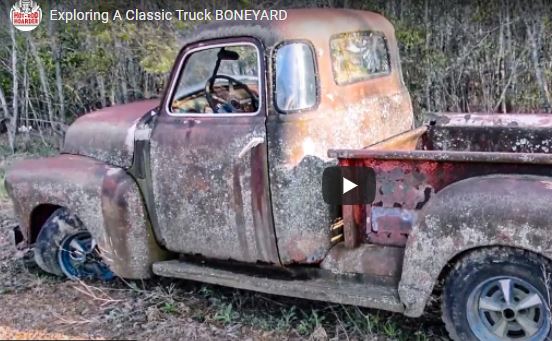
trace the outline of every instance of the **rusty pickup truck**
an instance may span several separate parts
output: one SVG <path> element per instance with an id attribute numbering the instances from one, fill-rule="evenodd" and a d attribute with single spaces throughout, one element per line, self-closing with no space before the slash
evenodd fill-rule
<path id="1" fill-rule="evenodd" d="M 287 20 L 270 22 L 238 22 L 201 26 L 184 40 L 162 98 L 112 107 L 82 116 L 69 127 L 60 156 L 18 162 L 8 171 L 5 182 L 20 224 L 13 232 L 17 248 L 33 250 L 36 263 L 46 272 L 72 278 L 147 278 L 154 275 L 198 281 L 275 294 L 389 310 L 413 317 L 420 316 L 435 294 L 442 302 L 442 317 L 453 340 L 543 340 L 551 334 L 548 274 L 552 252 L 552 223 L 549 215 L 552 202 L 552 117 L 542 115 L 434 114 L 416 129 L 410 96 L 402 78 L 394 27 L 382 16 L 371 12 L 347 10 L 289 10 Z M 376 176 L 375 200 L 368 204 L 328 205 L 322 199 L 322 171 L 329 166 L 370 167 Z"/>

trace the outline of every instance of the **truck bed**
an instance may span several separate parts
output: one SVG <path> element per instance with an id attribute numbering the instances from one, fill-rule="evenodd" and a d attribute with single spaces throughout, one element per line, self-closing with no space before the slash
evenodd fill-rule
<path id="1" fill-rule="evenodd" d="M 492 162 L 525 163 L 548 164 L 552 163 L 552 115 L 542 114 L 433 114 L 426 124 L 419 128 L 405 132 L 363 149 L 335 149 L 329 151 L 329 156 L 341 159 L 362 159 L 366 158 L 381 159 L 388 159 L 435 160 Z"/>
<path id="2" fill-rule="evenodd" d="M 421 127 L 395 136 L 362 149 L 338 149 L 329 151 L 329 155 L 338 159 L 341 166 L 360 166 L 371 167 L 376 173 L 376 196 L 372 205 L 354 205 L 343 210 L 343 218 L 355 232 L 350 234 L 355 240 L 346 240 L 346 244 L 353 245 L 363 242 L 369 242 L 377 244 L 403 246 L 416 219 L 419 210 L 437 193 L 445 187 L 455 182 L 472 177 L 503 174 L 552 176 L 552 115 L 538 114 L 506 114 L 502 115 L 480 114 L 435 114 Z"/>

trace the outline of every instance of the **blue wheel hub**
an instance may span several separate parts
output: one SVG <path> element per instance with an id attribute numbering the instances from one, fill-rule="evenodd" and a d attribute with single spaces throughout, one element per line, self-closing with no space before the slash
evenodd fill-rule
<path id="1" fill-rule="evenodd" d="M 91 279 L 110 280 L 115 276 L 103 261 L 99 253 L 98 247 L 89 232 L 85 231 L 81 231 L 64 238 L 60 244 L 58 252 L 58 261 L 62 271 L 69 279 Z"/>

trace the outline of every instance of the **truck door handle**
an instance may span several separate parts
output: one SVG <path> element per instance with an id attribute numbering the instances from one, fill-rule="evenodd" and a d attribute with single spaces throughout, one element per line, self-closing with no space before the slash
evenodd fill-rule
<path id="1" fill-rule="evenodd" d="M 253 137 L 249 143 L 245 146 L 244 146 L 240 152 L 239 151 L 238 157 L 241 158 L 252 149 L 258 145 L 262 143 L 264 143 L 265 139 L 262 137 Z"/>

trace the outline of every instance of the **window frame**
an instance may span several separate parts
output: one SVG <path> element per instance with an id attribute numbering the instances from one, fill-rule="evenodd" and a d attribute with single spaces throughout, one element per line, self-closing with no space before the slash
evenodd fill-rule
<path id="1" fill-rule="evenodd" d="M 345 32 L 334 34 L 330 36 L 329 45 L 329 52 L 330 56 L 333 79 L 334 83 L 339 86 L 345 86 L 367 81 L 373 79 L 385 77 L 391 75 L 393 71 L 391 56 L 389 49 L 388 39 L 384 33 L 379 31 L 362 30 L 364 31 L 357 31 Z M 334 66 L 334 55 L 332 52 L 332 40 L 344 36 L 356 34 L 358 34 L 369 33 L 382 37 L 385 47 L 386 55 L 389 67 L 387 72 L 373 73 L 367 73 L 364 77 L 351 81 L 339 83 L 337 80 L 337 72 Z"/>
<path id="2" fill-rule="evenodd" d="M 171 81 L 164 105 L 164 110 L 169 116 L 176 117 L 228 117 L 235 117 L 254 116 L 258 115 L 264 111 L 264 95 L 265 81 L 263 77 L 265 68 L 263 63 L 262 46 L 255 39 L 245 37 L 225 42 L 220 40 L 199 42 L 190 47 L 186 48 L 176 67 L 175 75 Z M 239 46 L 245 46 L 253 46 L 257 53 L 258 72 L 257 72 L 259 88 L 258 95 L 258 107 L 256 112 L 250 113 L 183 113 L 173 112 L 171 108 L 174 96 L 183 74 L 186 63 L 192 54 L 199 51 L 215 48 Z"/>
<path id="3" fill-rule="evenodd" d="M 293 39 L 279 42 L 272 50 L 271 56 L 272 82 L 272 102 L 275 109 L 278 113 L 284 114 L 303 113 L 301 112 L 313 111 L 317 109 L 320 103 L 320 82 L 318 61 L 315 48 L 311 41 L 303 39 Z M 285 45 L 296 44 L 296 43 L 303 44 L 307 46 L 311 50 L 314 71 L 315 87 L 315 102 L 310 107 L 299 109 L 289 110 L 285 110 L 279 107 L 277 101 L 277 80 L 276 59 L 279 49 L 285 46 Z"/>

